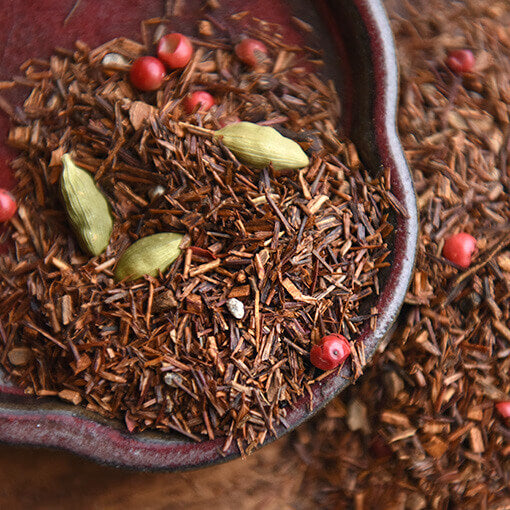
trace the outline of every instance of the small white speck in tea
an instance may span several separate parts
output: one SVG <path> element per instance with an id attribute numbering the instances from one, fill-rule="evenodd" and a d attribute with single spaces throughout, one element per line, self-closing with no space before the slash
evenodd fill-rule
<path id="1" fill-rule="evenodd" d="M 182 382 L 182 377 L 179 375 L 174 373 L 168 372 L 170 373 L 166 373 L 163 379 L 165 383 L 166 384 L 171 387 L 179 387 L 179 386 Z"/>
<path id="2" fill-rule="evenodd" d="M 245 312 L 243 303 L 239 300 L 235 298 L 232 298 L 227 300 L 226 304 L 227 308 L 234 318 L 238 319 L 242 319 L 244 316 Z"/>
<path id="3" fill-rule="evenodd" d="M 149 190 L 148 195 L 151 201 L 158 197 L 164 194 L 165 190 L 166 189 L 162 186 L 159 185 Z"/>
<path id="4" fill-rule="evenodd" d="M 104 65 L 107 66 L 112 64 L 117 65 L 127 65 L 128 61 L 125 57 L 120 54 L 116 53 L 107 53 L 103 58 L 101 62 L 103 66 Z"/>

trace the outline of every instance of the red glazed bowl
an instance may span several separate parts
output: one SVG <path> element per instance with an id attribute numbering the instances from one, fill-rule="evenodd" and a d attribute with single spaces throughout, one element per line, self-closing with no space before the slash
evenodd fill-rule
<path id="1" fill-rule="evenodd" d="M 287 40 L 297 44 L 305 42 L 290 20 L 294 15 L 312 24 L 316 31 L 313 37 L 325 50 L 326 73 L 336 80 L 344 106 L 343 119 L 344 130 L 356 144 L 361 158 L 368 170 L 376 174 L 383 167 L 391 169 L 391 189 L 408 214 L 392 217 L 395 230 L 392 240 L 392 265 L 381 275 L 381 292 L 372 306 L 376 306 L 379 314 L 375 332 L 365 327 L 357 341 L 365 343 L 366 358 L 371 358 L 379 344 L 389 332 L 399 313 L 412 274 L 418 231 L 416 204 L 412 181 L 396 131 L 395 122 L 398 88 L 396 60 L 392 35 L 386 14 L 379 0 L 247 0 L 222 0 L 222 6 L 214 15 L 220 18 L 245 9 L 258 17 L 285 26 Z M 122 423 L 106 420 L 81 408 L 68 405 L 52 399 L 37 399 L 25 395 L 0 373 L 0 442 L 62 448 L 105 463 L 143 469 L 187 469 L 212 464 L 236 457 L 240 454 L 234 443 L 225 455 L 219 454 L 224 440 L 205 440 L 199 443 L 171 434 L 145 433 L 129 434 Z M 77 38 L 94 46 L 120 35 L 139 39 L 140 20 L 161 16 L 163 1 L 151 0 L 145 2 L 90 0 L 81 3 L 65 25 L 64 21 L 76 0 L 25 0 L 21 2 L 10 2 L 0 13 L 0 80 L 7 80 L 18 73 L 18 66 L 30 57 L 48 57 L 55 46 L 70 47 Z M 309 397 L 303 397 L 287 415 L 288 427 L 277 428 L 277 438 L 294 428 L 325 405 L 351 382 L 351 370 L 346 365 L 339 375 L 333 374 L 313 386 L 314 410 L 309 411 Z M 182 17 L 170 29 L 182 31 L 200 16 L 201 0 L 187 0 Z M 0 186 L 7 187 L 13 182 L 6 163 L 14 154 L 0 143 Z M 5 140 L 8 130 L 8 118 L 0 116 L 0 139 Z M 21 105 L 23 96 L 8 98 Z M 276 439 L 268 436 L 266 443 Z"/>

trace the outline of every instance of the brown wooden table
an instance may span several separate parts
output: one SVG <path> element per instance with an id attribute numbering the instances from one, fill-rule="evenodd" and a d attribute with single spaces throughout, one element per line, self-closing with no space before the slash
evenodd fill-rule
<path id="1" fill-rule="evenodd" d="M 302 507 L 292 504 L 303 478 L 303 465 L 289 458 L 284 438 L 251 455 L 245 460 L 240 459 L 229 463 L 192 472 L 174 473 L 137 472 L 101 465 L 65 452 L 59 451 L 0 445 L 0 509 L 11 510 L 22 509 L 123 510 L 184 509 L 188 510 L 247 509 L 282 510 Z M 286 462 L 278 462 L 284 458 Z"/>

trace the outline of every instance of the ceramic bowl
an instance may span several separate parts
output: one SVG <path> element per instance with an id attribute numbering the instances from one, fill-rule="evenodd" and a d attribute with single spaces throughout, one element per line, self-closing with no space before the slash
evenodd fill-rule
<path id="1" fill-rule="evenodd" d="M 394 44 L 387 16 L 379 0 L 294 0 L 290 2 L 283 0 L 221 0 L 222 7 L 214 14 L 218 16 L 249 9 L 253 15 L 285 26 L 287 40 L 297 44 L 302 42 L 290 18 L 294 15 L 310 23 L 315 29 L 315 38 L 324 49 L 326 72 L 336 81 L 343 104 L 343 127 L 357 146 L 360 157 L 370 172 L 377 173 L 382 167 L 391 169 L 391 190 L 407 211 L 407 216 L 395 215 L 391 220 L 394 226 L 391 267 L 381 274 L 381 292 L 374 303 L 380 315 L 375 331 L 365 327 L 357 341 L 364 343 L 368 359 L 372 357 L 377 347 L 388 334 L 401 308 L 412 273 L 417 239 L 417 213 L 412 181 L 396 131 L 395 121 L 398 90 L 397 68 Z M 107 463 L 143 469 L 187 469 L 211 464 L 236 457 L 240 454 L 235 444 L 222 456 L 223 439 L 207 440 L 197 443 L 179 436 L 155 433 L 128 433 L 122 423 L 106 420 L 81 408 L 50 399 L 36 399 L 25 395 L 0 374 L 0 440 L 6 443 L 57 447 Z M 133 2 L 129 0 L 90 0 L 81 3 L 65 25 L 64 20 L 75 1 L 49 0 L 26 0 L 12 3 L 0 12 L 0 81 L 15 75 L 20 64 L 31 56 L 48 57 L 55 46 L 70 47 L 77 38 L 93 46 L 120 35 L 138 38 L 140 20 L 161 15 L 162 1 Z M 313 386 L 314 412 L 318 411 L 350 383 L 351 373 L 347 366 L 338 374 L 332 374 Z M 303 397 L 287 415 L 288 428 L 280 427 L 277 431 L 278 438 L 310 417 L 309 397 Z M 188 0 L 178 29 L 197 20 L 199 0 Z M 12 180 L 5 164 L 0 166 L 0 185 L 5 186 Z M 9 123 L 3 116 L 0 120 L 0 139 L 5 139 Z M 0 143 L 0 161 L 4 162 L 14 155 Z M 19 104 L 23 96 L 10 98 Z M 276 439 L 270 436 L 265 443 Z"/>

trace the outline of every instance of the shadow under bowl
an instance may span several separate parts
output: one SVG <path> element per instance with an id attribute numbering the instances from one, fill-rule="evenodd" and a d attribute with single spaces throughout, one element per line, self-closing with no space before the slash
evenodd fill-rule
<path id="1" fill-rule="evenodd" d="M 369 304 L 376 307 L 379 313 L 376 330 L 365 327 L 356 341 L 363 342 L 368 361 L 397 318 L 412 274 L 418 231 L 416 204 L 412 180 L 396 131 L 396 112 L 398 92 L 397 66 L 393 38 L 386 14 L 380 0 L 248 0 L 224 0 L 214 15 L 219 19 L 227 19 L 229 14 L 245 10 L 262 19 L 278 23 L 284 27 L 286 40 L 293 44 L 309 43 L 294 27 L 290 17 L 296 16 L 310 23 L 316 31 L 309 37 L 324 50 L 325 74 L 335 80 L 342 100 L 344 132 L 352 139 L 367 170 L 375 175 L 383 168 L 391 169 L 391 191 L 406 210 L 408 215 L 394 214 L 390 219 L 396 229 L 389 243 L 392 250 L 391 267 L 380 273 L 381 293 Z M 0 373 L 0 442 L 61 448 L 103 462 L 131 468 L 177 470 L 205 466 L 237 457 L 240 453 L 235 443 L 224 454 L 220 453 L 224 439 L 208 440 L 196 443 L 181 436 L 148 432 L 129 434 L 120 422 L 106 420 L 82 408 L 68 405 L 54 399 L 38 399 L 25 395 Z M 154 0 L 145 2 L 89 0 L 81 4 L 65 26 L 63 21 L 73 3 L 59 0 L 25 0 L 0 11 L 0 80 L 7 80 L 18 72 L 19 65 L 29 57 L 48 57 L 55 46 L 72 47 L 74 40 L 81 39 L 93 47 L 120 35 L 137 39 L 141 20 L 161 16 L 161 2 Z M 324 406 L 351 382 L 351 369 L 345 365 L 340 374 L 332 374 L 313 386 L 314 410 L 310 413 L 308 396 L 302 397 L 287 414 L 288 428 L 280 426 L 276 431 L 278 437 L 293 429 Z M 184 32 L 199 18 L 200 0 L 188 0 L 182 18 L 171 29 Z M 13 182 L 6 163 L 14 154 L 2 143 L 0 149 L 0 186 L 7 187 Z M 8 120 L 0 117 L 0 137 L 5 140 L 8 130 Z M 10 99 L 20 104 L 24 98 L 21 94 Z M 268 437 L 266 444 L 276 438 Z"/>

